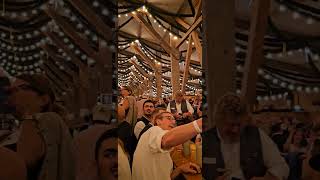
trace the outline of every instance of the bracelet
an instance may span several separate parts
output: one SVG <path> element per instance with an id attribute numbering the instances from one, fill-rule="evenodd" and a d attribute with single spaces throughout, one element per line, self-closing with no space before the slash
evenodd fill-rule
<path id="1" fill-rule="evenodd" d="M 192 123 L 194 127 L 197 132 L 198 133 L 200 133 L 198 134 L 202 133 L 202 131 L 196 121 L 197 120 L 193 121 L 193 123 Z"/>

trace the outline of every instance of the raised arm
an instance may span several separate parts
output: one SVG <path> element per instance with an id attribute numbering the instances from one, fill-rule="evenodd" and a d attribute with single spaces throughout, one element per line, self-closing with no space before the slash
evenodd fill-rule
<path id="1" fill-rule="evenodd" d="M 183 125 L 176 127 L 167 132 L 162 138 L 161 145 L 162 149 L 169 149 L 173 147 L 181 144 L 189 140 L 195 136 L 200 133 L 199 130 L 202 130 L 202 118 L 199 119 L 194 122 L 193 122 Z M 200 129 L 197 130 L 197 125 Z"/>

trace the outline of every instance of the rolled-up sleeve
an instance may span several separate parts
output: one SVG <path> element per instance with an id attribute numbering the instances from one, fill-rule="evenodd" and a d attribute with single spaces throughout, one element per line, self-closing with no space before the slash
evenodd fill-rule
<path id="1" fill-rule="evenodd" d="M 267 167 L 267 171 L 274 176 L 278 177 L 280 179 L 287 179 L 289 174 L 289 168 L 283 157 L 281 156 L 279 151 L 276 145 L 266 133 L 259 129 L 260 133 L 261 142 L 264 161 L 265 166 Z"/>
<path id="2" fill-rule="evenodd" d="M 152 152 L 157 153 L 168 152 L 171 150 L 165 150 L 161 148 L 161 145 L 162 137 L 169 131 L 165 130 L 164 130 L 157 126 L 156 126 L 149 129 L 150 133 L 148 141 L 148 144 L 151 151 Z"/>

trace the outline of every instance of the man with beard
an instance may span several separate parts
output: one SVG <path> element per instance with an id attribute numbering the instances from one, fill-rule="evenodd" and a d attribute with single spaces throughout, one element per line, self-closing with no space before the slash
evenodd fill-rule
<path id="1" fill-rule="evenodd" d="M 146 100 L 143 104 L 143 116 L 137 120 L 137 122 L 134 128 L 134 133 L 137 139 L 139 138 L 140 134 L 145 127 L 150 123 L 152 123 L 151 121 L 152 115 L 155 109 L 153 101 L 149 100 Z"/>
<path id="2" fill-rule="evenodd" d="M 234 94 L 227 94 L 221 98 L 216 105 L 214 114 L 216 125 L 216 127 L 210 129 L 202 134 L 203 142 L 203 167 L 202 174 L 205 179 L 227 180 L 231 179 L 248 180 L 278 180 L 287 179 L 289 172 L 288 166 L 285 161 L 281 156 L 277 147 L 269 137 L 260 129 L 249 124 L 250 120 L 249 108 L 242 98 Z"/>

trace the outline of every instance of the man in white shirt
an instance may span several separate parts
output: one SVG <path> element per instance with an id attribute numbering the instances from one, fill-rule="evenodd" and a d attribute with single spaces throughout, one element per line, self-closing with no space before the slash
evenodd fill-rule
<path id="1" fill-rule="evenodd" d="M 137 119 L 137 122 L 134 128 L 134 133 L 137 139 L 139 138 L 141 132 L 144 128 L 145 127 L 150 123 L 152 123 L 151 121 L 152 115 L 155 109 L 155 105 L 154 105 L 153 101 L 149 100 L 146 100 L 143 104 L 143 116 L 141 118 Z"/>
<path id="2" fill-rule="evenodd" d="M 210 129 L 202 134 L 203 146 L 203 168 L 202 176 L 206 179 L 228 180 L 232 178 L 242 180 L 278 180 L 287 179 L 289 173 L 289 169 L 284 159 L 282 158 L 278 149 L 274 142 L 260 129 L 250 124 L 250 118 L 248 106 L 239 96 L 232 94 L 227 94 L 220 99 L 217 103 L 214 116 L 216 121 L 216 127 Z"/>
<path id="3" fill-rule="evenodd" d="M 177 122 L 177 125 L 180 125 L 185 124 L 191 121 L 194 110 L 190 103 L 186 100 L 185 100 L 183 95 L 182 92 L 178 91 L 175 95 L 175 100 L 171 101 L 168 105 L 167 107 L 167 111 L 172 113 L 175 118 Z"/>
<path id="4" fill-rule="evenodd" d="M 202 123 L 202 119 L 197 120 L 191 123 L 186 124 L 175 128 L 175 122 L 174 118 L 171 113 L 167 112 L 162 112 L 155 116 L 155 119 L 157 126 L 152 127 L 142 135 L 138 143 L 138 145 L 134 154 L 132 170 L 132 180 L 169 180 L 173 179 L 181 173 L 200 173 L 200 168 L 196 165 L 192 163 L 187 163 L 173 170 L 173 163 L 170 155 L 170 151 L 173 147 L 183 143 L 187 141 L 201 132 Z"/>

